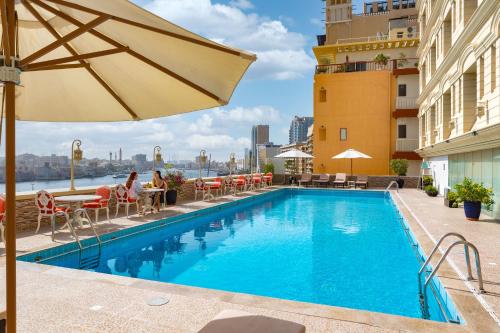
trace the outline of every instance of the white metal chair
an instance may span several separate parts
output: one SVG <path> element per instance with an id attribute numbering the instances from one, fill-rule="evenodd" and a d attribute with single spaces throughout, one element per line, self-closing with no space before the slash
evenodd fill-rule
<path id="1" fill-rule="evenodd" d="M 227 194 L 228 191 L 234 195 L 236 195 L 236 184 L 232 177 L 230 176 L 228 176 L 224 178 L 224 194 Z"/>
<path id="2" fill-rule="evenodd" d="M 37 230 L 36 228 L 35 234 L 39 231 L 42 218 L 47 217 L 51 219 L 51 224 L 55 224 L 56 213 L 61 211 L 67 213 L 72 209 L 66 206 L 56 206 L 55 201 L 53 195 L 46 191 L 42 190 L 36 193 L 35 199 L 35 203 L 38 209 Z"/>
<path id="3" fill-rule="evenodd" d="M 194 183 L 195 191 L 195 200 L 197 200 L 198 193 L 201 192 L 202 196 L 202 201 L 205 197 L 205 195 L 208 190 L 208 188 L 202 178 L 197 178 Z"/>
<path id="4" fill-rule="evenodd" d="M 116 209 L 115 218 L 118 214 L 119 208 L 121 206 L 125 206 L 125 208 L 126 216 L 129 217 L 129 206 L 134 203 L 137 205 L 137 209 L 138 211 L 137 199 L 129 197 L 129 194 L 127 189 L 124 185 L 120 184 L 118 185 L 117 185 L 115 190 L 116 204 Z"/>

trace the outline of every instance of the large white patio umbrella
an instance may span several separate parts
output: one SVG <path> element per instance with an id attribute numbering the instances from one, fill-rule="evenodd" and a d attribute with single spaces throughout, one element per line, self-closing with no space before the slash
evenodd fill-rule
<path id="1" fill-rule="evenodd" d="M 369 156 L 354 149 L 347 149 L 347 150 L 339 154 L 332 157 L 332 159 L 350 159 L 350 162 L 351 176 L 353 175 L 353 171 L 352 167 L 353 159 L 361 158 L 365 158 L 369 159 L 373 158 Z"/>
<path id="2" fill-rule="evenodd" d="M 3 83 L 3 99 L 6 133 L 6 204 L 7 332 L 12 333 L 16 331 L 16 296 L 15 167 L 15 120 L 66 122 L 87 122 L 139 120 L 160 117 L 214 107 L 227 104 L 235 88 L 249 66 L 255 59 L 254 55 L 210 41 L 162 19 L 125 0 L 0 0 L 0 11 L 2 32 L 0 66 L 0 79 Z"/>
<path id="3" fill-rule="evenodd" d="M 295 164 L 297 163 L 297 159 L 302 158 L 313 158 L 313 156 L 311 155 L 296 149 L 291 149 L 291 150 L 281 153 L 275 156 L 277 158 L 284 158 L 289 159 L 291 158 L 295 160 Z"/>

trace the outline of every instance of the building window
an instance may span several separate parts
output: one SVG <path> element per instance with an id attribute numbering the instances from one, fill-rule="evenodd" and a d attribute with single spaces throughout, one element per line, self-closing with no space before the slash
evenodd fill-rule
<path id="1" fill-rule="evenodd" d="M 326 102 L 327 98 L 326 89 L 324 89 L 323 86 L 320 90 L 319 95 L 319 101 L 322 102 Z"/>
<path id="2" fill-rule="evenodd" d="M 397 32 L 397 38 L 403 38 L 403 32 Z"/>
<path id="3" fill-rule="evenodd" d="M 406 84 L 399 84 L 398 87 L 398 96 L 401 97 L 406 97 Z"/>
<path id="4" fill-rule="evenodd" d="M 398 125 L 398 137 L 399 139 L 403 139 L 407 138 L 407 131 L 406 133 L 407 128 L 406 124 L 401 124 L 403 125 Z"/>
<path id="5" fill-rule="evenodd" d="M 400 0 L 393 0 L 392 7 L 392 9 L 399 9 L 400 5 Z"/>
<path id="6" fill-rule="evenodd" d="M 491 56 L 490 54 L 491 62 L 490 66 L 491 68 L 491 92 L 493 92 L 496 88 L 496 74 L 497 76 L 496 69 L 496 48 L 497 47 L 493 46 L 491 48 Z"/>
<path id="7" fill-rule="evenodd" d="M 322 141 L 326 141 L 326 128 L 323 126 L 321 126 L 319 130 L 319 140 Z"/>
<path id="8" fill-rule="evenodd" d="M 346 141 L 347 139 L 347 128 L 341 128 L 340 131 L 340 141 Z"/>

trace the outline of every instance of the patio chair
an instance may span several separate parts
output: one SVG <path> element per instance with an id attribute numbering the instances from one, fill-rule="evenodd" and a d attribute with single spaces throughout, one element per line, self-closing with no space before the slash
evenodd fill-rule
<path id="1" fill-rule="evenodd" d="M 253 175 L 246 175 L 245 178 L 246 187 L 245 189 L 246 191 L 250 190 L 254 190 L 255 189 L 255 185 L 253 177 Z"/>
<path id="2" fill-rule="evenodd" d="M 261 188 L 263 183 L 262 175 L 259 173 L 253 175 L 253 179 L 254 187 L 257 188 Z"/>
<path id="3" fill-rule="evenodd" d="M 299 185 L 299 186 L 304 185 L 312 185 L 312 175 L 307 173 L 301 175 L 301 179 L 298 181 Z"/>
<path id="4" fill-rule="evenodd" d="M 313 184 L 316 184 L 320 186 L 323 185 L 327 188 L 330 182 L 330 175 L 328 174 L 320 174 L 319 179 L 316 179 L 312 180 Z"/>
<path id="5" fill-rule="evenodd" d="M 106 186 L 102 186 L 96 189 L 96 195 L 98 195 L 102 197 L 101 199 L 91 202 L 87 202 L 83 204 L 83 208 L 93 210 L 95 211 L 95 222 L 99 221 L 98 220 L 99 211 L 104 208 L 106 211 L 108 221 L 110 222 L 109 211 L 109 203 L 111 195 L 111 191 L 110 187 Z"/>
<path id="6" fill-rule="evenodd" d="M 229 193 L 231 193 L 234 195 L 236 195 L 236 183 L 231 176 L 228 176 L 224 178 L 224 194 L 228 194 L 227 193 L 229 189 Z"/>
<path id="7" fill-rule="evenodd" d="M 205 192 L 208 191 L 208 188 L 202 178 L 197 178 L 194 183 L 195 191 L 195 200 L 197 200 L 198 193 L 201 192 L 202 194 L 202 200 L 205 196 Z"/>
<path id="8" fill-rule="evenodd" d="M 66 213 L 69 213 L 71 209 L 66 206 L 56 206 L 54 196 L 46 191 L 42 190 L 36 193 L 35 198 L 35 204 L 38 209 L 37 228 L 35 232 L 36 234 L 39 231 L 42 218 L 47 217 L 51 219 L 51 224 L 54 225 L 56 218 L 56 213 L 62 211 Z"/>
<path id="9" fill-rule="evenodd" d="M 5 209 L 6 211 L 5 202 L 5 197 L 2 195 L 0 195 L 0 241 L 4 242 L 5 245 L 4 230 L 4 225 L 3 225 L 5 217 Z"/>
<path id="10" fill-rule="evenodd" d="M 358 175 L 355 182 L 355 188 L 359 186 L 359 187 L 363 187 L 363 188 L 367 189 L 368 185 L 368 176 L 366 175 Z"/>
<path id="11" fill-rule="evenodd" d="M 237 179 L 235 180 L 234 180 L 236 192 L 239 188 L 240 191 L 244 191 L 246 188 L 246 179 L 244 175 L 239 175 Z"/>
<path id="12" fill-rule="evenodd" d="M 198 333 L 228 333 L 232 332 L 245 333 L 265 332 L 280 333 L 305 333 L 306 329 L 304 325 L 290 321 L 250 313 L 238 310 L 223 310 L 213 318 L 213 320 L 206 324 Z"/>
<path id="13" fill-rule="evenodd" d="M 263 179 L 266 185 L 268 186 L 272 186 L 273 173 L 269 172 L 267 173 L 263 176 Z"/>
<path id="14" fill-rule="evenodd" d="M 115 190 L 116 204 L 116 209 L 115 218 L 118 214 L 119 208 L 121 206 L 125 206 L 125 208 L 126 216 L 129 217 L 129 207 L 130 205 L 135 203 L 137 208 L 137 212 L 139 209 L 138 203 L 136 198 L 130 198 L 129 195 L 127 188 L 124 185 L 120 184 L 118 185 L 117 185 Z"/>
<path id="15" fill-rule="evenodd" d="M 214 181 L 219 183 L 219 185 L 211 185 L 211 189 L 214 189 L 216 193 L 220 193 L 221 196 L 223 193 L 223 188 L 224 180 L 220 177 L 216 177 L 214 180 Z"/>
<path id="16" fill-rule="evenodd" d="M 344 189 L 347 182 L 346 177 L 347 177 L 345 173 L 337 173 L 333 182 L 333 186 L 336 187 L 342 186 Z"/>

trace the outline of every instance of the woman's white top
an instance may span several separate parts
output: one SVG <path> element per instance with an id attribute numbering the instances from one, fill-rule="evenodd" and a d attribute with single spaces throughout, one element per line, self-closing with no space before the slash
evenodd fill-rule
<path id="1" fill-rule="evenodd" d="M 136 198 L 143 192 L 143 188 L 141 182 L 137 180 L 134 180 L 129 191 L 129 197 L 132 198 Z"/>

